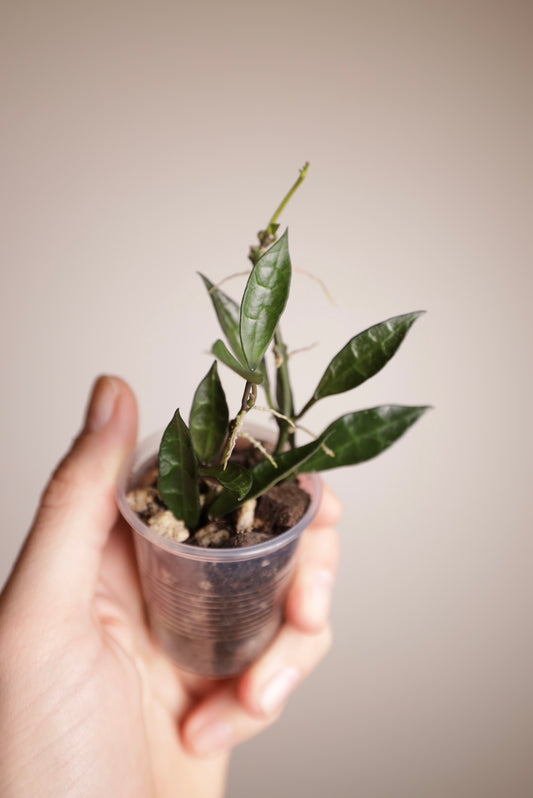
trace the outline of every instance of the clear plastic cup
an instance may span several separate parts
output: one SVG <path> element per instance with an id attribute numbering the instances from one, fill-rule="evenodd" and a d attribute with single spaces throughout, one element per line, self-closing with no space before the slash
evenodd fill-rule
<path id="1" fill-rule="evenodd" d="M 295 526 L 269 541 L 247 547 L 231 549 L 201 548 L 167 539 L 153 531 L 130 507 L 126 498 L 127 492 L 139 485 L 144 474 L 156 464 L 161 434 L 155 434 L 140 444 L 124 468 L 120 477 L 117 494 L 120 511 L 133 530 L 138 566 L 150 624 L 156 638 L 166 653 L 179 667 L 206 677 L 226 677 L 238 675 L 261 654 L 273 639 L 282 622 L 286 596 L 294 570 L 296 549 L 300 535 L 316 515 L 322 494 L 322 482 L 316 474 L 307 474 L 299 476 L 300 486 L 310 494 L 311 500 L 307 511 Z"/>

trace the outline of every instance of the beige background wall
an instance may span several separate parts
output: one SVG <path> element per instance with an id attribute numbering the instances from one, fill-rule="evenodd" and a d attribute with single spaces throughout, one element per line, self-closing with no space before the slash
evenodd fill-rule
<path id="1" fill-rule="evenodd" d="M 0 407 L 2 515 L 0 581 L 5 578 L 30 521 L 42 484 L 78 428 L 89 385 L 98 372 L 117 372 L 130 381 L 139 395 L 143 434 L 163 425 L 178 403 L 188 407 L 195 385 L 208 366 L 207 350 L 217 330 L 195 269 L 216 279 L 246 266 L 246 248 L 306 159 L 312 161 L 308 180 L 287 214 L 294 263 L 323 277 L 338 304 L 330 307 L 315 284 L 298 275 L 285 334 L 294 349 L 319 340 L 313 354 L 294 363 L 304 400 L 330 356 L 354 333 L 393 314 L 424 308 L 428 310 L 387 370 L 352 395 L 319 405 L 311 422 L 318 428 L 334 413 L 384 402 L 431 403 L 437 408 L 387 454 L 365 466 L 331 475 L 330 482 L 349 505 L 342 525 L 343 559 L 334 608 L 335 649 L 291 702 L 280 724 L 236 753 L 230 781 L 230 798 L 352 798 L 524 798 L 533 792 L 533 717 L 531 432 L 532 7 L 527 2 L 347 2 L 197 2 L 45 2 L 4 0 L 0 7 L 1 145 L 2 390 Z"/>

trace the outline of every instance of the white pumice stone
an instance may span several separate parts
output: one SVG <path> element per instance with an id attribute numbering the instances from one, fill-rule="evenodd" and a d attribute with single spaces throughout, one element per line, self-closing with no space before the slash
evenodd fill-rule
<path id="1" fill-rule="evenodd" d="M 148 520 L 148 525 L 156 532 L 167 538 L 174 540 L 178 542 L 183 542 L 189 538 L 190 533 L 183 521 L 176 519 L 171 510 L 161 510 Z"/>

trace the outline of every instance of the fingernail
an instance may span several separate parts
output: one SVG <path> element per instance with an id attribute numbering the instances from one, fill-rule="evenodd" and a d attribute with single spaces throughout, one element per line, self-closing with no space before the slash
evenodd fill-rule
<path id="1" fill-rule="evenodd" d="M 314 573 L 308 589 L 307 603 L 307 607 L 309 615 L 316 624 L 321 624 L 326 622 L 330 613 L 332 597 L 333 575 L 329 570 L 321 569 Z"/>
<path id="2" fill-rule="evenodd" d="M 288 667 L 276 674 L 267 684 L 262 693 L 260 700 L 261 708 L 266 715 L 270 715 L 279 709 L 298 683 L 300 676 L 299 671 L 293 667 Z"/>
<path id="3" fill-rule="evenodd" d="M 112 377 L 104 376 L 98 379 L 93 390 L 86 415 L 85 428 L 86 432 L 95 432 L 103 428 L 109 421 L 113 412 L 118 391 L 118 385 Z"/>
<path id="4" fill-rule="evenodd" d="M 196 753 L 202 755 L 208 755 L 217 753 L 228 750 L 232 747 L 233 735 L 232 727 L 226 722 L 218 720 L 208 722 L 194 730 L 190 732 L 191 743 Z"/>

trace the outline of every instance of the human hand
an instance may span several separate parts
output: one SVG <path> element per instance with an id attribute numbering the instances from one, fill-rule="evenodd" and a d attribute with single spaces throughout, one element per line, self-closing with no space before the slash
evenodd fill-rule
<path id="1" fill-rule="evenodd" d="M 126 384 L 117 378 L 99 378 L 90 401 L 83 430 L 46 489 L 36 519 L 0 601 L 0 795 L 5 798 L 82 796 L 86 798 L 220 798 L 223 794 L 230 748 L 262 730 L 278 717 L 291 691 L 318 663 L 330 646 L 329 605 L 338 554 L 338 538 L 333 526 L 340 518 L 340 505 L 328 490 L 314 524 L 301 536 L 297 572 L 288 597 L 285 623 L 269 649 L 238 679 L 215 681 L 194 677 L 177 669 L 162 653 L 147 628 L 129 528 L 118 516 L 115 499 L 116 473 L 136 440 L 137 414 L 135 398 Z"/>

